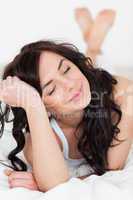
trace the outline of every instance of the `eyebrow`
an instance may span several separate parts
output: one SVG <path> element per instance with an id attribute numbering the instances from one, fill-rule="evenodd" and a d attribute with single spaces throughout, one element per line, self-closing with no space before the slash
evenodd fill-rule
<path id="1" fill-rule="evenodd" d="M 57 71 L 58 70 L 59 71 L 61 67 L 64 60 L 67 60 L 64 58 L 62 59 L 61 59 L 59 63 Z M 47 86 L 53 82 L 53 80 L 48 81 L 46 84 L 45 83 L 42 87 L 42 90 Z"/>

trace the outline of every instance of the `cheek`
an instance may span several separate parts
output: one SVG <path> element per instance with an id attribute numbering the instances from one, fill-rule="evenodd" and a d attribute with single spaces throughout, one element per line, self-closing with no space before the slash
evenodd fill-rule
<path id="1" fill-rule="evenodd" d="M 62 100 L 60 96 L 59 95 L 55 95 L 50 97 L 45 97 L 43 100 L 44 104 L 46 107 L 48 109 L 52 111 L 55 111 L 59 109 L 57 108 L 60 108 L 62 104 Z"/>
<path id="2" fill-rule="evenodd" d="M 87 101 L 87 104 L 89 104 L 91 100 L 91 95 L 90 86 L 86 80 L 86 84 L 84 85 L 83 92 L 83 99 L 86 103 Z"/>

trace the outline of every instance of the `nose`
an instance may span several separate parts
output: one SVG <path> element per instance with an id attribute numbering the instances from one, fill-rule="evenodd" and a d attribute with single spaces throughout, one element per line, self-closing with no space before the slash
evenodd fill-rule
<path id="1" fill-rule="evenodd" d="M 71 92 L 74 88 L 74 81 L 63 78 L 63 80 L 62 78 L 60 83 L 63 87 L 63 88 L 66 92 L 70 92 L 71 94 Z"/>

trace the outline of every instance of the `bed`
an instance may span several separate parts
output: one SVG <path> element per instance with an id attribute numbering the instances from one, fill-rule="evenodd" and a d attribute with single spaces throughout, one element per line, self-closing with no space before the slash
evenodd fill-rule
<path id="1" fill-rule="evenodd" d="M 3 172 L 7 167 L 0 164 L 0 199 L 9 200 L 46 200 L 56 200 L 54 199 L 63 200 L 69 200 L 73 199 L 80 200 L 107 200 L 105 199 L 112 200 L 133 200 L 133 144 L 132 146 L 125 165 L 124 170 L 114 171 L 110 171 L 101 176 L 93 175 L 88 177 L 83 180 L 74 177 L 70 178 L 67 182 L 60 184 L 50 190 L 46 192 L 33 191 L 28 189 L 19 187 L 17 188 L 10 189 L 8 184 L 7 177 Z M 6 160 L 8 153 L 14 148 L 15 142 L 12 136 L 12 123 L 7 123 L 4 129 L 4 134 L 0 141 L 0 159 Z M 22 152 L 20 152 L 18 156 L 23 159 Z"/>

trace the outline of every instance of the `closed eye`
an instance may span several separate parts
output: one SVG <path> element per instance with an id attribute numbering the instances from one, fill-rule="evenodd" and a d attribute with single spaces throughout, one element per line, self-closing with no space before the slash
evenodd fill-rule
<path id="1" fill-rule="evenodd" d="M 50 96 L 54 91 L 56 87 L 56 85 L 51 92 L 47 94 Z"/>
<path id="2" fill-rule="evenodd" d="M 50 93 L 48 93 L 49 96 L 53 94 L 52 93 L 55 91 L 56 85 Z M 70 69 L 70 67 L 68 67 L 64 73 L 64 74 L 68 72 Z"/>
<path id="3" fill-rule="evenodd" d="M 64 74 L 67 73 L 68 70 L 69 72 L 70 68 L 69 66 L 66 71 L 65 70 Z"/>

